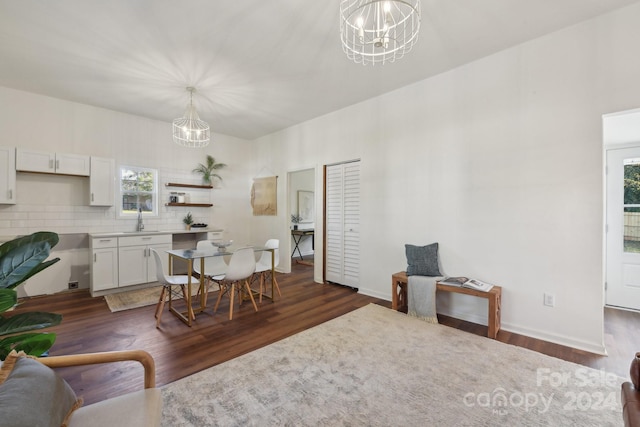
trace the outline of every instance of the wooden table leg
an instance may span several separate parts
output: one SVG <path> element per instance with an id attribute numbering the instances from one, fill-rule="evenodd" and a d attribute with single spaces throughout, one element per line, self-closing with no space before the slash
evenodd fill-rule
<path id="1" fill-rule="evenodd" d="M 392 275 L 392 309 L 401 311 L 406 309 L 407 305 L 407 278 L 406 273 L 403 272 Z"/>
<path id="2" fill-rule="evenodd" d="M 496 339 L 501 326 L 500 324 L 501 296 L 499 292 L 495 294 L 491 294 L 488 305 L 488 338 Z"/>
<path id="3" fill-rule="evenodd" d="M 397 293 L 398 283 L 394 276 L 392 276 L 392 309 L 394 310 L 398 310 L 398 303 L 399 297 Z"/>
<path id="4" fill-rule="evenodd" d="M 275 293 L 274 295 L 275 287 L 275 249 L 270 249 L 271 255 L 271 296 L 272 302 L 275 302 Z M 262 295 L 261 293 L 261 297 L 262 299 Z"/>

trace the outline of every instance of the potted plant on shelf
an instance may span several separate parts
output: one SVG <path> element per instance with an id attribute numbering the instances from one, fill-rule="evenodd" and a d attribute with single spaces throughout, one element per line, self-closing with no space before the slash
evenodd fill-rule
<path id="1" fill-rule="evenodd" d="M 186 229 L 189 230 L 191 229 L 191 225 L 192 225 L 194 221 L 191 212 L 188 212 L 183 219 L 183 223 L 186 225 Z"/>
<path id="2" fill-rule="evenodd" d="M 213 178 L 217 178 L 222 182 L 222 177 L 213 171 L 226 167 L 226 164 L 222 163 L 216 163 L 215 158 L 207 154 L 206 159 L 206 164 L 199 164 L 193 171 L 193 172 L 202 174 L 202 180 L 205 185 L 212 185 Z"/>
<path id="3" fill-rule="evenodd" d="M 21 351 L 33 356 L 40 356 L 46 353 L 55 342 L 56 334 L 51 332 L 43 333 L 25 332 L 57 325 L 62 321 L 62 315 L 43 312 L 25 312 L 8 317 L 3 314 L 13 309 L 17 304 L 17 293 L 15 288 L 34 275 L 59 261 L 59 258 L 46 261 L 52 247 L 58 243 L 59 239 L 58 234 L 51 232 L 39 232 L 15 239 L 0 245 L 0 360 L 4 360 L 12 350 Z"/>
<path id="4" fill-rule="evenodd" d="M 291 221 L 294 225 L 293 226 L 293 230 L 297 230 L 298 228 L 298 224 L 302 221 L 302 217 L 299 215 L 295 214 L 291 214 Z"/>

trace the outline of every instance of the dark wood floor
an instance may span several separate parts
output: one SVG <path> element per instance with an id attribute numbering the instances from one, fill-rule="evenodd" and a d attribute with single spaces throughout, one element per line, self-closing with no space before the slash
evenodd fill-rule
<path id="1" fill-rule="evenodd" d="M 156 364 L 156 383 L 160 386 L 259 348 L 373 302 L 390 308 L 390 302 L 358 294 L 353 290 L 335 285 L 313 283 L 311 266 L 294 264 L 291 274 L 277 276 L 284 297 L 274 302 L 264 301 L 256 314 L 249 303 L 236 310 L 232 321 L 228 321 L 228 301 L 223 301 L 217 315 L 209 311 L 198 315 L 194 326 L 189 328 L 165 310 L 161 329 L 155 329 L 154 306 L 113 313 L 109 311 L 104 298 L 91 298 L 86 290 L 25 299 L 16 311 L 48 311 L 63 314 L 63 323 L 53 328 L 59 336 L 50 354 L 55 355 L 130 349 L 145 349 L 154 357 Z M 503 342 L 527 348 L 566 360 L 615 373 L 626 378 L 631 359 L 640 346 L 640 313 L 605 309 L 606 339 L 609 357 L 600 356 L 503 331 L 499 333 L 498 339 Z M 83 396 L 86 404 L 142 388 L 142 368 L 134 363 L 121 363 L 114 365 L 102 365 L 95 367 L 66 368 L 59 371 L 77 393 Z M 486 335 L 487 327 L 440 316 L 440 323 L 480 335 Z"/>

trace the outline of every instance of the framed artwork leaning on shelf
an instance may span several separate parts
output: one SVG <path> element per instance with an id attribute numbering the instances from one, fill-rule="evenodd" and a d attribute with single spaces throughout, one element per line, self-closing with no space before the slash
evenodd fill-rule
<path id="1" fill-rule="evenodd" d="M 300 223 L 310 223 L 314 222 L 315 213 L 314 198 L 314 192 L 310 191 L 298 190 L 297 194 L 298 200 L 298 216 L 301 218 Z"/>

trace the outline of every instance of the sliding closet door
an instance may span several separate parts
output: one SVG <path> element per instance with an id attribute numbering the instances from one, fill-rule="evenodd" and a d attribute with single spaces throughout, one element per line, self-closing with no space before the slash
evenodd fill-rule
<path id="1" fill-rule="evenodd" d="M 326 233 L 325 280 L 356 288 L 359 288 L 360 242 L 359 238 L 360 214 L 360 161 L 328 166 L 327 165 L 325 186 L 326 190 L 325 204 L 326 222 L 325 227 Z"/>

